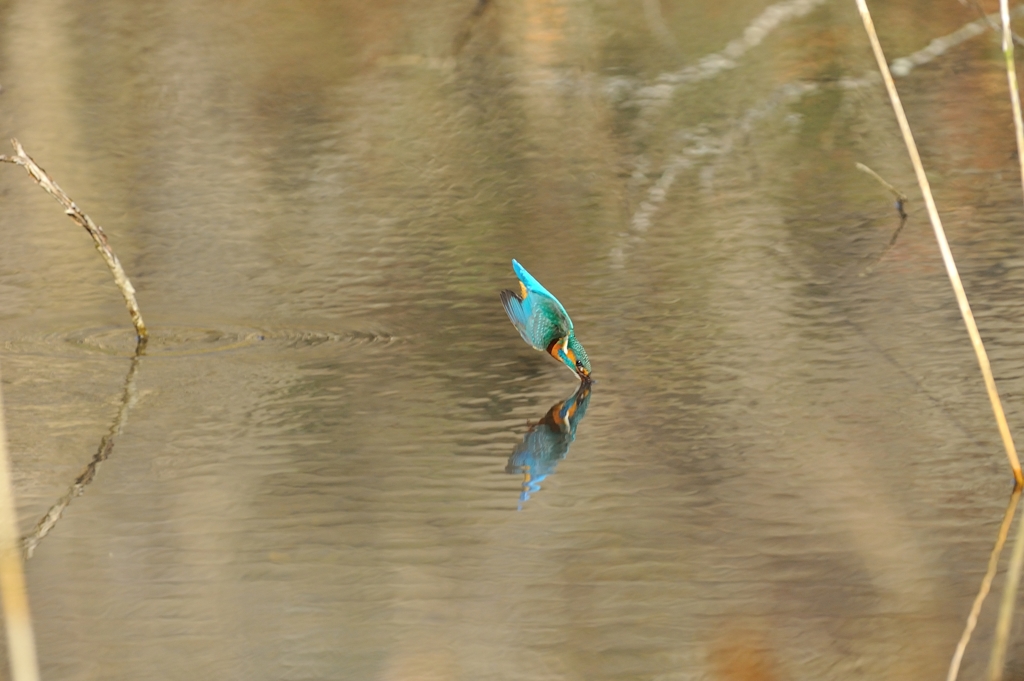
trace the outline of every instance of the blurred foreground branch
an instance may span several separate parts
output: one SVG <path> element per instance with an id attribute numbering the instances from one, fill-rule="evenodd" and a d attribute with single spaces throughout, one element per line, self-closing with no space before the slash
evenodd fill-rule
<path id="1" fill-rule="evenodd" d="M 111 272 L 124 298 L 133 323 L 137 332 L 139 347 L 143 348 L 149 336 L 135 297 L 135 290 L 109 243 L 105 232 L 90 217 L 80 210 L 68 196 L 26 152 L 16 139 L 11 139 L 15 152 L 14 156 L 0 155 L 0 162 L 13 163 L 22 166 L 37 183 L 63 206 L 67 215 L 88 232 L 94 241 L 95 245 Z"/>
<path id="2" fill-rule="evenodd" d="M 4 625 L 7 636 L 12 681 L 38 681 L 39 673 L 35 642 L 28 602 L 21 554 L 18 547 L 16 518 L 8 455 L 6 429 L 3 415 L 2 402 L 0 397 L 0 589 L 3 601 Z"/>

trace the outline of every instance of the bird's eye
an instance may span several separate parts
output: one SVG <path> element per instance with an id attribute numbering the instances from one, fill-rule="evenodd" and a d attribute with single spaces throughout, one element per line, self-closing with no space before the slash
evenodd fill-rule
<path id="1" fill-rule="evenodd" d="M 583 364 L 581 360 L 577 360 L 576 362 L 576 366 L 578 369 L 582 369 L 583 368 Z"/>

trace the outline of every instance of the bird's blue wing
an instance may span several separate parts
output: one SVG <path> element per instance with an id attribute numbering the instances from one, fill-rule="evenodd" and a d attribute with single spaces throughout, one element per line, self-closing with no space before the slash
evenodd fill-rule
<path id="1" fill-rule="evenodd" d="M 524 290 L 523 303 L 527 308 L 528 317 L 533 304 L 548 312 L 553 319 L 558 318 L 557 323 L 560 328 L 564 327 L 563 337 L 573 330 L 573 325 L 571 319 L 565 309 L 555 296 L 550 292 L 513 258 L 512 262 L 515 273 L 523 285 Z M 531 301 L 531 294 L 536 295 L 535 299 Z"/>
<path id="2" fill-rule="evenodd" d="M 500 295 L 503 306 L 510 319 L 523 338 L 527 343 L 536 347 L 533 339 L 530 338 L 530 331 L 528 325 L 529 312 L 525 309 L 522 298 L 514 292 L 510 290 L 501 290 Z"/>
<path id="3" fill-rule="evenodd" d="M 551 315 L 551 310 L 545 309 L 539 312 L 538 307 L 550 306 L 549 300 L 543 296 L 527 294 L 525 298 L 510 290 L 502 290 L 500 295 L 503 306 L 510 319 L 524 340 L 537 350 L 545 351 L 553 341 L 564 338 L 569 333 L 561 315 Z"/>

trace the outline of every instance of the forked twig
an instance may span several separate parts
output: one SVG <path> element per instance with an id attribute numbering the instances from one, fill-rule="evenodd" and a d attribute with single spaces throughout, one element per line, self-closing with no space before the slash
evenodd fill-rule
<path id="1" fill-rule="evenodd" d="M 856 0 L 857 5 L 887 90 L 916 174 L 944 264 L 980 367 L 997 424 L 1013 474 L 1016 488 L 1024 487 L 1024 477 L 991 370 L 990 363 L 947 241 L 912 133 L 882 50 L 865 0 Z"/>
<path id="2" fill-rule="evenodd" d="M 859 162 L 855 164 L 857 169 L 871 176 L 891 193 L 895 198 L 895 205 L 897 212 L 900 217 L 900 222 L 898 226 L 894 231 L 887 245 L 882 251 L 873 261 L 871 265 L 867 266 L 859 275 L 863 277 L 870 273 L 877 264 L 889 251 L 895 244 L 899 235 L 906 224 L 908 216 L 904 209 L 905 204 L 908 199 L 906 195 L 897 189 L 883 178 L 879 174 L 869 167 Z"/>
<path id="3" fill-rule="evenodd" d="M 22 166 L 34 180 L 63 206 L 67 215 L 89 233 L 95 243 L 96 248 L 103 258 L 111 272 L 123 296 L 133 323 L 136 329 L 140 348 L 144 347 L 148 334 L 135 297 L 135 290 L 109 243 L 108 239 L 102 228 L 83 212 L 76 205 L 68 196 L 24 150 L 18 140 L 12 139 L 12 144 L 16 152 L 14 156 L 0 155 L 0 162 L 12 163 Z"/>
<path id="4" fill-rule="evenodd" d="M 857 169 L 871 176 L 891 193 L 892 193 L 898 202 L 898 211 L 902 214 L 903 212 L 902 205 L 909 199 L 905 194 L 897 189 L 882 177 L 875 171 L 869 167 L 861 163 L 857 162 L 855 165 Z"/>

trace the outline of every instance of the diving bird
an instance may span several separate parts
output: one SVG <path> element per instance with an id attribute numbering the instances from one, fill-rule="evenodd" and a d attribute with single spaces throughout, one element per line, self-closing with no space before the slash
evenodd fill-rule
<path id="1" fill-rule="evenodd" d="M 513 258 L 512 265 L 520 283 L 521 295 L 511 290 L 502 290 L 500 296 L 506 312 L 523 339 L 535 349 L 544 351 L 563 363 L 583 381 L 590 381 L 591 367 L 587 353 L 574 334 L 572 321 L 560 302 Z"/>

